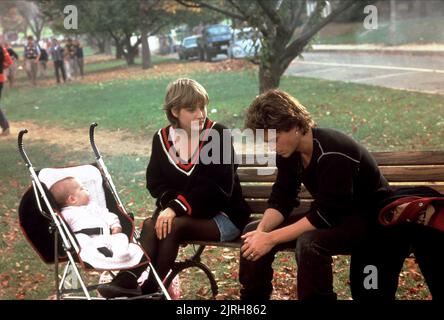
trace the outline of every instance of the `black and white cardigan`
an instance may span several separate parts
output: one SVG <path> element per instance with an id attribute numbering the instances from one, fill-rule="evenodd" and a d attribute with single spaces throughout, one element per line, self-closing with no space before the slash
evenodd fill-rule
<path id="1" fill-rule="evenodd" d="M 198 149 L 186 163 L 180 159 L 175 149 L 169 133 L 171 125 L 161 129 L 153 136 L 151 156 L 146 173 L 147 188 L 152 196 L 157 199 L 156 204 L 158 208 L 163 210 L 168 207 L 174 210 L 177 216 L 188 215 L 195 218 L 211 218 L 220 212 L 224 212 L 241 231 L 247 223 L 250 213 L 250 209 L 243 198 L 239 179 L 236 172 L 237 166 L 234 161 L 235 155 L 230 136 L 229 140 L 231 152 L 228 163 L 214 163 L 206 164 L 200 160 L 202 150 L 212 141 L 215 134 L 219 135 L 221 142 L 219 151 L 222 158 L 224 150 L 222 140 L 225 127 L 212 121 L 207 118 L 200 136 L 200 143 Z"/>

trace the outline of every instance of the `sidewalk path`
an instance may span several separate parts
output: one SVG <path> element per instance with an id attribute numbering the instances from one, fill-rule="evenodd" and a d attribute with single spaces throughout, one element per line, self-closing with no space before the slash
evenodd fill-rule
<path id="1" fill-rule="evenodd" d="M 304 53 L 302 58 L 295 59 L 290 65 L 286 72 L 287 75 L 318 78 L 330 80 L 361 83 L 399 89 L 436 94 L 444 94 L 444 45 L 434 46 L 404 46 L 395 48 L 391 47 L 363 46 L 330 46 Z"/>
<path id="2" fill-rule="evenodd" d="M 311 52 L 346 52 L 350 53 L 354 52 L 358 53 L 374 53 L 397 54 L 426 55 L 442 55 L 444 58 L 444 44 L 439 44 L 427 44 L 421 45 L 417 44 L 413 44 L 394 46 L 390 46 L 367 44 L 351 45 L 345 44 L 341 45 L 324 45 L 320 44 L 316 45 L 312 45 Z"/>

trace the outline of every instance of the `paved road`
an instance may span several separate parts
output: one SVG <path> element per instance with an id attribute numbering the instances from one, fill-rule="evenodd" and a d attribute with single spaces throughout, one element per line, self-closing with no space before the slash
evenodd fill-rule
<path id="1" fill-rule="evenodd" d="M 410 55 L 407 53 L 392 53 L 388 54 L 378 53 L 365 53 L 361 52 L 351 53 L 332 52 L 328 53 L 315 53 L 314 52 L 304 54 L 304 59 L 297 58 L 290 65 L 286 72 L 287 75 L 310 77 L 375 85 L 399 89 L 404 89 L 432 93 L 444 94 L 444 55 Z"/>

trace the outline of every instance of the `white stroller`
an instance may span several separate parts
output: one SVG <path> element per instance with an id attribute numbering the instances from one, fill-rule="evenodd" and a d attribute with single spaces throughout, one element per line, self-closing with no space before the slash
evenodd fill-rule
<path id="1" fill-rule="evenodd" d="M 20 131 L 18 138 L 18 145 L 19 151 L 30 173 L 32 184 L 22 197 L 19 209 L 19 218 L 22 231 L 34 249 L 45 263 L 54 264 L 54 275 L 56 294 L 56 299 L 105 299 L 99 296 L 95 297 L 90 292 L 96 289 L 98 285 L 87 286 L 80 272 L 80 268 L 86 271 L 123 270 L 146 264 L 147 266 L 146 272 L 149 277 L 154 276 L 161 290 L 153 294 L 130 297 L 124 299 L 171 299 L 162 281 L 153 267 L 147 254 L 137 242 L 133 219 L 127 212 L 118 195 L 115 187 L 98 149 L 94 142 L 94 129 L 98 124 L 92 124 L 90 128 L 90 142 L 96 157 L 96 164 L 91 164 L 61 168 L 46 168 L 39 170 L 34 169 L 23 147 L 23 136 L 29 131 L 25 129 Z M 125 260 L 119 260 L 102 256 L 98 250 L 93 252 L 80 247 L 79 243 L 62 216 L 49 190 L 52 184 L 68 176 L 74 177 L 81 181 L 88 189 L 92 201 L 116 214 L 119 218 L 122 230 L 129 238 L 128 253 Z M 59 276 L 59 263 L 66 262 L 63 273 Z M 145 261 L 141 263 L 141 257 L 146 256 Z"/>

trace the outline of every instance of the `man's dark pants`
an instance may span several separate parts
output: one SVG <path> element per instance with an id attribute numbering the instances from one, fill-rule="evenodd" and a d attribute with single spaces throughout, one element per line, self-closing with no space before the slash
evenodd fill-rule
<path id="1" fill-rule="evenodd" d="M 444 232 L 412 223 L 389 227 L 378 226 L 351 258 L 351 286 L 353 299 L 361 301 L 368 300 L 378 300 L 386 301 L 394 300 L 398 285 L 399 276 L 406 257 L 413 253 L 424 277 L 434 300 L 444 300 Z M 374 266 L 377 273 L 377 280 L 376 285 L 369 289 L 364 286 L 365 278 L 369 275 L 358 272 L 369 265 Z"/>
<path id="2" fill-rule="evenodd" d="M 296 241 L 278 245 L 267 254 L 254 262 L 247 260 L 241 256 L 239 278 L 242 286 L 241 293 L 241 300 L 260 300 L 269 299 L 273 288 L 272 284 L 273 272 L 272 265 L 276 252 L 284 248 L 294 248 L 298 266 L 297 271 L 297 291 L 299 300 L 336 300 L 336 295 L 333 289 L 332 255 L 350 254 L 354 251 L 364 238 L 368 231 L 368 215 L 355 214 L 344 218 L 339 225 L 332 228 L 318 229 L 306 232 L 299 236 Z M 280 227 L 292 224 L 304 216 L 298 215 L 291 215 Z M 244 233 L 255 230 L 259 221 L 246 225 Z"/>
<path id="3" fill-rule="evenodd" d="M 60 77 L 59 72 L 60 70 L 64 83 L 66 80 L 66 74 L 64 66 L 64 64 L 63 60 L 56 60 L 58 61 L 54 61 L 54 68 L 57 81 L 57 83 L 60 83 Z"/>

